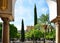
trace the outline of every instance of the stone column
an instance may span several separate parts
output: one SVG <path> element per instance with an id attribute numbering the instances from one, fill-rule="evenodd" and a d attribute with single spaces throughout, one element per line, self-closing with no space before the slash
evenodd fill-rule
<path id="1" fill-rule="evenodd" d="M 3 26 L 2 33 L 2 43 L 9 43 L 9 19 L 7 18 L 2 18 L 3 22 Z"/>
<path id="2" fill-rule="evenodd" d="M 57 22 L 55 23 L 56 27 L 56 43 L 60 43 L 60 22 Z"/>

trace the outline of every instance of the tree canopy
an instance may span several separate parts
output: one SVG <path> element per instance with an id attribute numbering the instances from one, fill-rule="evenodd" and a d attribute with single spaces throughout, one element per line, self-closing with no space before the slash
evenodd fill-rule
<path id="1" fill-rule="evenodd" d="M 16 26 L 15 28 L 14 24 L 9 24 L 10 34 L 10 38 L 17 38 L 17 36 L 18 32 Z M 2 38 L 2 23 L 0 21 L 0 38 Z M 19 35 L 19 37 L 20 37 L 20 36 Z"/>
<path id="2" fill-rule="evenodd" d="M 25 35 L 24 26 L 24 22 L 22 18 L 21 30 L 21 41 L 24 42 L 25 40 Z"/>
<path id="3" fill-rule="evenodd" d="M 45 38 L 47 39 L 49 38 L 49 39 L 54 39 L 55 38 L 55 32 L 56 31 L 54 27 L 54 25 L 51 24 L 51 22 L 49 21 L 49 15 L 48 14 L 45 15 L 45 14 L 43 14 L 38 18 L 38 23 L 34 26 L 34 29 L 31 30 L 25 34 L 25 37 L 29 39 L 29 38 L 32 38 L 33 39 L 33 38 L 44 38 L 44 34 L 46 34 Z M 46 30 L 44 29 L 44 25 L 47 25 L 47 29 Z M 51 30 L 52 30 L 52 31 Z M 46 31 L 46 32 L 45 32 Z"/>
<path id="4" fill-rule="evenodd" d="M 37 10 L 36 5 L 35 3 L 34 10 L 34 25 L 38 24 L 37 23 Z"/>
<path id="5" fill-rule="evenodd" d="M 10 24 L 10 38 L 16 38 L 17 36 L 17 32 L 18 34 L 17 28 L 12 24 Z"/>
<path id="6" fill-rule="evenodd" d="M 0 38 L 2 38 L 2 23 L 0 21 Z"/>

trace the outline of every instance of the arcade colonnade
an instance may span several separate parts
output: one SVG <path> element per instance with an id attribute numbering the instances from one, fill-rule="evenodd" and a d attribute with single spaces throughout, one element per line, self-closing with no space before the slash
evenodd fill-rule
<path id="1" fill-rule="evenodd" d="M 46 0 L 49 8 L 50 14 L 49 12 L 50 17 L 50 21 L 55 23 L 56 31 L 56 43 L 60 43 L 60 0 Z"/>
<path id="2" fill-rule="evenodd" d="M 9 23 L 10 21 L 14 21 L 14 14 L 13 16 L 14 11 L 14 7 L 16 0 L 0 0 L 0 18 L 1 18 L 3 22 L 2 33 L 2 43 L 9 43 L 10 42 L 9 37 L 10 37 L 9 34 Z"/>
<path id="3" fill-rule="evenodd" d="M 3 28 L 2 33 L 2 43 L 9 43 L 9 22 L 14 20 L 13 14 L 14 6 L 16 0 L 0 0 L 0 16 L 3 22 L 3 25 L 2 30 Z M 51 21 L 54 22 L 56 26 L 56 43 L 60 43 L 60 0 L 56 0 L 57 2 L 57 14 L 56 18 L 55 18 Z"/>

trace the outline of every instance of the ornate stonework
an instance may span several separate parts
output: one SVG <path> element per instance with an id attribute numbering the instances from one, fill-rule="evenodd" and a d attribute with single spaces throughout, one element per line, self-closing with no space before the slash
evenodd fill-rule
<path id="1" fill-rule="evenodd" d="M 12 21 L 14 20 L 14 9 L 15 1 L 17 0 L 0 0 L 0 17 L 11 19 L 9 20 Z"/>

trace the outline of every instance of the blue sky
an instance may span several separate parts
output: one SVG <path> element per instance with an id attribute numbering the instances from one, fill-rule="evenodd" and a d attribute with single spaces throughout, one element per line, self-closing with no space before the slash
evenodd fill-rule
<path id="1" fill-rule="evenodd" d="M 30 26 L 34 24 L 34 5 L 35 3 L 37 8 L 37 12 L 38 18 L 41 14 L 45 13 L 43 14 L 47 14 L 49 12 L 48 7 L 46 1 L 47 0 L 16 0 L 15 7 L 14 13 L 15 11 L 14 15 L 14 19 L 15 21 L 11 23 L 14 24 L 18 29 L 19 31 L 21 28 L 21 23 L 22 19 L 24 20 L 25 30 L 27 25 Z"/>
<path id="2" fill-rule="evenodd" d="M 35 3 L 37 8 L 37 12 L 38 18 L 41 14 L 45 13 L 44 14 L 48 13 L 48 7 L 46 1 L 47 0 L 17 0 L 15 4 L 15 22 L 14 20 L 15 27 L 16 25 L 19 31 L 21 27 L 21 20 L 24 19 L 24 22 L 25 26 L 30 25 L 28 26 L 30 26 L 34 24 L 34 5 Z M 26 27 L 25 27 L 25 28 L 26 28 Z"/>

